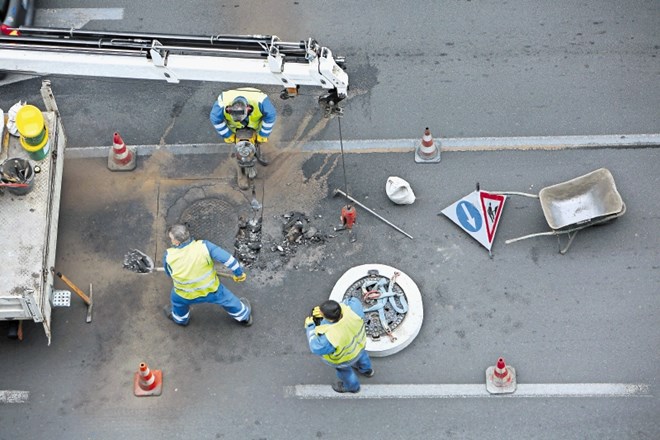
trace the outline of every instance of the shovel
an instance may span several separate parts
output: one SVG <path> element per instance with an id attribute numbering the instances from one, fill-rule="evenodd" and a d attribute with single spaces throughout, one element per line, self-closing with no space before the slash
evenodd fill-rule
<path id="1" fill-rule="evenodd" d="M 124 256 L 124 260 L 123 267 L 136 273 L 141 274 L 150 274 L 156 272 L 165 272 L 165 267 L 155 267 L 153 260 L 143 252 L 137 249 L 133 249 Z M 216 271 L 219 277 L 232 278 L 234 275 L 219 271 Z"/>

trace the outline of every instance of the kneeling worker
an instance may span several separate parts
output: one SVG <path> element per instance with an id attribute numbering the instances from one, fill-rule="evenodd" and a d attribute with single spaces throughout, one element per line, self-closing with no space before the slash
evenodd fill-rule
<path id="1" fill-rule="evenodd" d="M 333 390 L 340 393 L 350 392 L 355 393 L 360 390 L 360 384 L 353 368 L 366 377 L 372 377 L 374 373 L 369 356 L 365 349 L 366 345 L 366 331 L 363 319 L 364 315 L 362 304 L 358 298 L 349 298 L 343 305 L 333 300 L 329 300 L 314 308 L 311 316 L 306 318 L 305 325 L 309 346 L 311 352 L 322 357 L 323 362 L 335 368 L 339 382 L 332 385 Z"/>

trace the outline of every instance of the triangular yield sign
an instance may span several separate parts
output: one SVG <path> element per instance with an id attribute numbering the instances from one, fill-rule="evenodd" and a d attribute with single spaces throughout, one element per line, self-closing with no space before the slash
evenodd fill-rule
<path id="1" fill-rule="evenodd" d="M 506 196 L 498 194 L 494 194 L 482 191 L 479 191 L 479 193 L 484 221 L 486 228 L 487 238 L 489 243 L 492 243 L 504 205 L 506 198 Z"/>

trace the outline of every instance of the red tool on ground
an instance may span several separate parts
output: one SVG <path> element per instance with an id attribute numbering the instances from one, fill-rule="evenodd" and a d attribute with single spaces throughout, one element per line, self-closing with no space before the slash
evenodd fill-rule
<path id="1" fill-rule="evenodd" d="M 348 230 L 350 235 L 350 241 L 355 242 L 357 238 L 352 229 L 356 221 L 356 211 L 354 207 L 350 204 L 342 207 L 340 217 L 341 225 L 334 228 L 335 231 Z"/>

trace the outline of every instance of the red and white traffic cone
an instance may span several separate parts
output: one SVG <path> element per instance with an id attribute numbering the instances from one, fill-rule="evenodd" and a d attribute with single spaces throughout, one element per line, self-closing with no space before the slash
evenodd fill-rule
<path id="1" fill-rule="evenodd" d="M 108 163 L 108 168 L 112 171 L 131 171 L 136 168 L 136 154 L 134 148 L 126 146 L 119 133 L 115 132 L 113 136 L 113 145 L 109 152 Z"/>
<path id="2" fill-rule="evenodd" d="M 513 393 L 516 389 L 516 375 L 515 370 L 512 366 L 507 366 L 503 358 L 501 356 L 498 360 L 496 365 L 489 367 L 486 371 L 486 383 L 487 391 L 492 394 L 496 394 Z"/>
<path id="3" fill-rule="evenodd" d="M 417 147 L 415 153 L 415 162 L 420 163 L 435 163 L 440 162 L 441 158 L 440 151 L 436 145 L 434 141 L 429 128 L 427 127 L 424 132 L 424 134 L 419 145 Z"/>
<path id="4" fill-rule="evenodd" d="M 162 370 L 150 370 L 145 362 L 139 364 L 139 369 L 134 376 L 134 394 L 139 397 L 146 396 L 159 396 L 162 392 Z"/>

